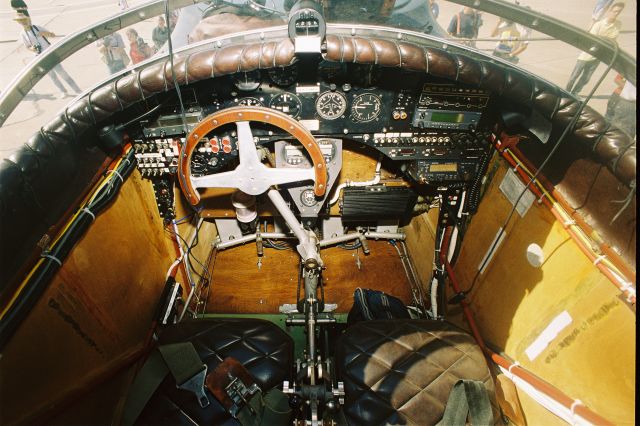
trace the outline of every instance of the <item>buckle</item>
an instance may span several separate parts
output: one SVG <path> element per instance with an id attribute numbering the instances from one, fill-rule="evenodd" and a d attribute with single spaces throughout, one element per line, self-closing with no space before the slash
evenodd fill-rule
<path id="1" fill-rule="evenodd" d="M 246 406 L 253 415 L 257 414 L 255 410 L 248 401 L 254 394 L 262 392 L 256 383 L 254 383 L 248 387 L 247 387 L 244 382 L 237 377 L 228 374 L 229 379 L 231 380 L 225 389 L 226 393 L 233 403 L 228 410 L 231 415 L 235 418 L 237 418 L 238 413 Z"/>
<path id="2" fill-rule="evenodd" d="M 248 408 L 252 415 L 261 415 L 251 403 L 256 394 L 261 393 L 261 390 L 248 370 L 239 362 L 236 359 L 228 357 L 209 374 L 206 379 L 206 385 L 209 390 L 221 404 L 233 417 L 237 419 L 243 409 Z"/>
<path id="3" fill-rule="evenodd" d="M 206 376 L 207 376 L 207 366 L 203 365 L 204 368 L 182 384 L 177 385 L 177 388 L 189 391 L 193 393 L 196 397 L 201 408 L 205 408 L 209 405 L 209 401 L 204 389 Z"/>

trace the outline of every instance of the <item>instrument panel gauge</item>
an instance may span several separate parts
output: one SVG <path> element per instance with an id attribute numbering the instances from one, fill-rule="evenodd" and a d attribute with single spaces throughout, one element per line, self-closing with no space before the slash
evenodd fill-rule
<path id="1" fill-rule="evenodd" d="M 240 99 L 237 101 L 237 105 L 242 106 L 264 106 L 263 102 L 260 100 L 256 98 L 252 97 L 248 97 Z"/>
<path id="2" fill-rule="evenodd" d="M 296 65 L 292 65 L 292 66 L 269 69 L 268 73 L 269 77 L 273 82 L 275 84 L 282 87 L 286 87 L 292 85 L 297 81 L 298 73 L 298 69 Z"/>
<path id="3" fill-rule="evenodd" d="M 272 98 L 269 104 L 269 107 L 280 111 L 294 118 L 298 117 L 300 113 L 302 105 L 300 100 L 297 96 L 290 93 L 280 93 Z"/>
<path id="4" fill-rule="evenodd" d="M 353 101 L 351 109 L 353 120 L 357 122 L 369 122 L 377 118 L 381 111 L 382 103 L 380 97 L 372 93 L 364 93 L 357 96 Z"/>
<path id="5" fill-rule="evenodd" d="M 243 72 L 238 73 L 233 76 L 233 82 L 236 88 L 241 91 L 252 91 L 257 89 L 261 84 L 261 76 L 259 70 L 253 70 L 255 71 Z"/>
<path id="6" fill-rule="evenodd" d="M 347 108 L 347 100 L 345 95 L 340 92 L 328 91 L 321 94 L 316 101 L 316 110 L 319 116 L 328 120 L 333 120 L 338 118 L 344 114 Z"/>
<path id="7" fill-rule="evenodd" d="M 303 205 L 307 207 L 311 207 L 315 206 L 318 202 L 316 199 L 313 189 L 307 189 L 303 191 L 302 191 L 300 195 L 300 198 Z"/>

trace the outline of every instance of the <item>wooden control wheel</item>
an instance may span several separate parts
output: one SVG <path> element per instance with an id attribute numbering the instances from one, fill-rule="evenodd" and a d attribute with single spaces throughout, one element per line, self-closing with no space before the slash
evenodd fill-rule
<path id="1" fill-rule="evenodd" d="M 315 196 L 322 197 L 325 193 L 328 180 L 325 161 L 320 148 L 312 134 L 297 121 L 283 113 L 269 108 L 248 106 L 238 106 L 219 111 L 205 118 L 190 132 L 186 139 L 186 145 L 180 154 L 178 173 L 181 189 L 191 204 L 196 206 L 201 198 L 196 188 L 235 188 L 251 195 L 260 195 L 274 185 L 313 180 Z M 299 141 L 311 157 L 313 167 L 304 169 L 284 168 L 270 168 L 263 164 L 259 158 L 250 126 L 251 121 L 270 124 L 288 133 Z M 234 170 L 197 177 L 191 175 L 191 157 L 199 142 L 209 133 L 219 127 L 234 122 L 237 127 L 237 133 L 239 157 L 239 164 Z"/>

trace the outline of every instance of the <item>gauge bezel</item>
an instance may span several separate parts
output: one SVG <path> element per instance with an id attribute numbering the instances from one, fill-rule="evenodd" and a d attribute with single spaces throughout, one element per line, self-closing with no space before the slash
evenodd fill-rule
<path id="1" fill-rule="evenodd" d="M 283 92 L 277 94 L 270 99 L 269 104 L 269 108 L 271 108 L 284 113 L 293 118 L 299 118 L 302 108 L 302 103 L 299 97 L 293 93 L 287 92 Z M 273 107 L 275 100 L 286 95 L 292 97 L 295 101 L 297 105 L 297 113 L 295 114 L 284 112 L 277 108 Z"/>
<path id="2" fill-rule="evenodd" d="M 285 67 L 280 67 L 272 68 L 267 71 L 269 78 L 276 86 L 283 87 L 288 87 L 294 84 L 298 79 L 298 68 L 296 64 Z"/>
<path id="3" fill-rule="evenodd" d="M 345 94 L 339 91 L 333 91 L 329 90 L 322 93 L 318 96 L 315 102 L 316 113 L 322 118 L 326 120 L 335 120 L 341 117 L 346 113 L 348 106 L 348 102 L 347 98 Z M 320 103 L 325 99 L 331 96 L 336 96 L 342 99 L 342 104 L 340 107 L 339 113 L 335 115 L 329 115 L 321 111 Z"/>
<path id="4" fill-rule="evenodd" d="M 354 98 L 351 104 L 351 116 L 354 122 L 365 123 L 373 121 L 377 119 L 380 115 L 382 111 L 382 97 L 372 92 L 366 92 L 358 95 Z M 364 96 L 370 96 L 376 99 L 379 106 L 378 111 L 375 116 L 369 119 L 362 119 L 357 117 L 357 113 L 355 107 L 358 103 Z"/>
<path id="5" fill-rule="evenodd" d="M 262 78 L 260 70 L 256 70 L 237 73 L 232 76 L 232 80 L 235 88 L 242 92 L 251 92 L 257 90 L 261 86 L 262 82 Z M 249 75 L 255 75 L 255 78 L 253 78 L 251 83 L 248 83 L 245 77 L 245 81 L 240 80 L 241 76 L 248 76 Z M 242 86 L 246 84 L 248 86 Z"/>

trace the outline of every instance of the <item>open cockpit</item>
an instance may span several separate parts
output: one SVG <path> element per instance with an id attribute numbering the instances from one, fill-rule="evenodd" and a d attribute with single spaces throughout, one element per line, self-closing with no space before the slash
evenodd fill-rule
<path id="1" fill-rule="evenodd" d="M 1 166 L 0 185 L 2 232 L 2 407 L 9 422 L 35 422 L 54 412 L 53 423 L 80 422 L 139 424 L 465 424 L 468 414 L 471 424 L 534 423 L 572 419 L 581 424 L 619 423 L 633 415 L 633 386 L 626 368 L 634 366 L 635 347 L 626 347 L 623 336 L 635 327 L 635 209 L 603 197 L 635 203 L 635 139 L 557 86 L 512 65 L 427 34 L 370 21 L 355 25 L 326 22 L 324 9 L 317 2 L 302 0 L 289 8 L 285 26 L 245 27 L 152 59 L 116 75 L 77 98 Z M 605 372 L 589 368 L 607 361 L 592 340 L 597 334 L 622 361 Z M 224 15 L 241 9 L 229 7 L 210 15 L 199 34 L 229 23 Z M 592 384 L 601 382 L 610 395 L 602 396 Z"/>

